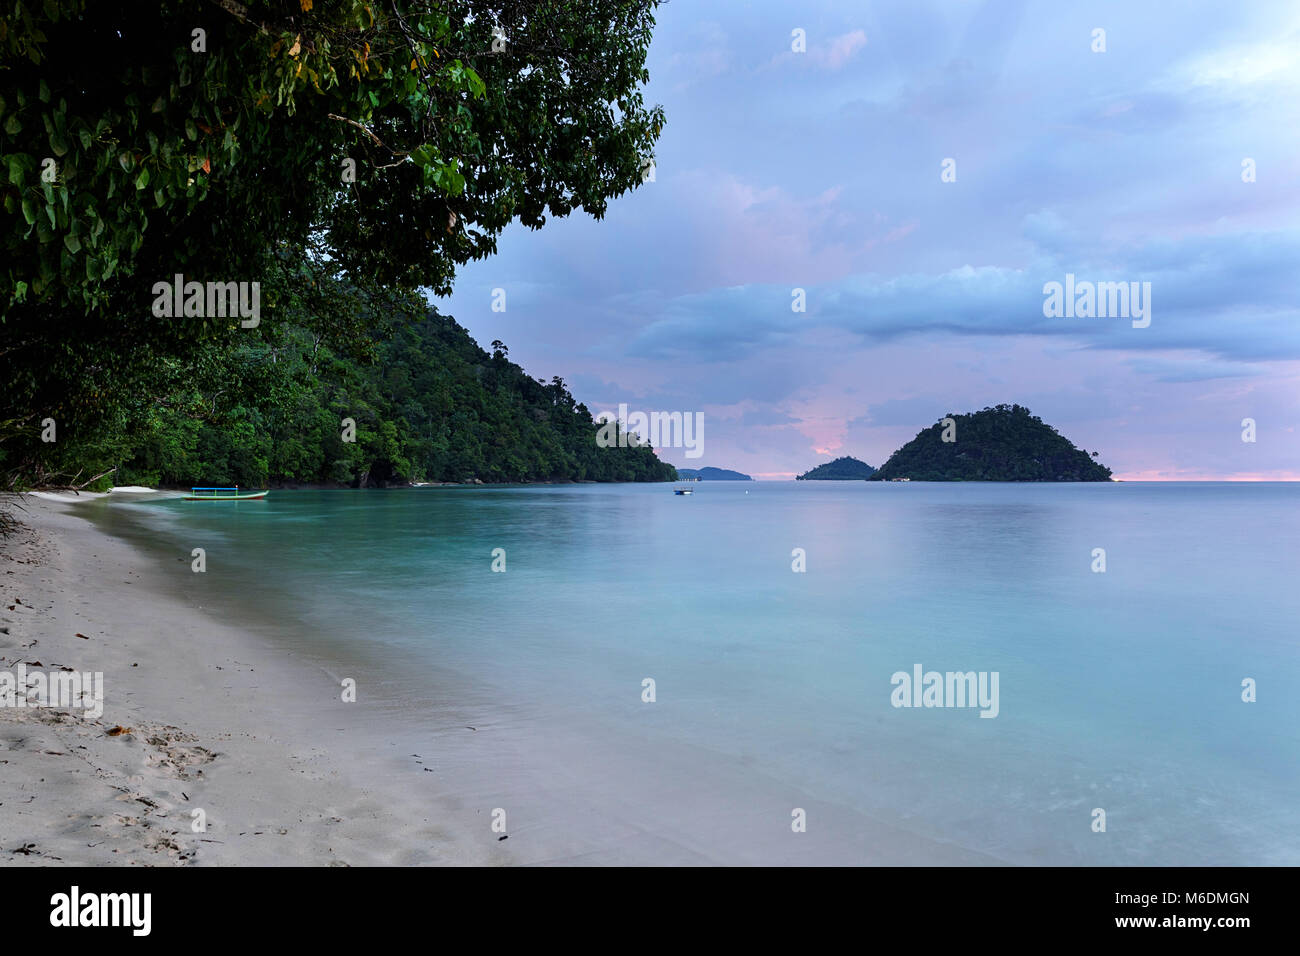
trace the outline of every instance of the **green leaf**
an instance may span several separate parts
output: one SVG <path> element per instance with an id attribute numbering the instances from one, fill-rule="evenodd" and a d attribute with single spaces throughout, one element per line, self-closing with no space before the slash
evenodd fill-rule
<path id="1" fill-rule="evenodd" d="M 486 84 L 473 69 L 466 67 L 464 73 L 470 93 L 476 98 L 482 98 L 486 92 Z"/>
<path id="2" fill-rule="evenodd" d="M 147 187 L 150 180 L 150 175 L 147 168 L 142 168 L 135 180 L 135 185 L 137 190 L 142 190 Z"/>
<path id="3" fill-rule="evenodd" d="M 441 165 L 432 171 L 432 181 L 445 192 L 452 196 L 458 196 L 463 193 L 465 184 L 464 176 L 458 170 L 454 162 Z"/>
<path id="4" fill-rule="evenodd" d="M 198 129 L 192 118 L 186 118 L 184 125 L 185 134 L 188 139 L 192 141 L 196 140 L 198 135 Z"/>
<path id="5" fill-rule="evenodd" d="M 36 223 L 37 209 L 35 202 L 30 199 L 22 199 L 22 206 L 23 216 L 29 225 Z"/>
<path id="6" fill-rule="evenodd" d="M 16 135 L 22 130 L 23 125 L 16 114 L 12 114 L 6 121 L 4 127 L 5 132 L 10 135 Z"/>
<path id="7" fill-rule="evenodd" d="M 75 236 L 70 234 L 64 236 L 64 244 L 70 253 L 75 254 L 81 251 L 82 246 L 79 239 Z"/>
<path id="8" fill-rule="evenodd" d="M 39 98 L 42 102 L 49 103 L 51 99 L 51 92 L 49 87 L 45 80 L 41 79 L 39 82 L 38 91 Z"/>
<path id="9" fill-rule="evenodd" d="M 414 163 L 422 168 L 429 166 L 437 160 L 437 152 L 435 147 L 429 144 L 425 144 L 418 147 L 410 153 L 410 157 Z"/>

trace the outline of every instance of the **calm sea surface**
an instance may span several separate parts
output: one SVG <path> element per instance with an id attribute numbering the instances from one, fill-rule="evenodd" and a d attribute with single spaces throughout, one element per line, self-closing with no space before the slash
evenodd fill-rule
<path id="1" fill-rule="evenodd" d="M 466 818 L 506 807 L 521 862 L 989 862 L 1069 864 L 1300 864 L 1300 484 L 967 484 L 699 482 L 692 497 L 673 496 L 670 485 L 590 485 L 274 492 L 263 502 L 114 501 L 102 520 L 171 559 L 205 547 L 208 573 L 183 575 L 186 596 L 320 665 L 323 700 L 338 696 L 334 678 L 357 678 L 360 701 L 346 712 L 380 748 L 435 757 Z M 892 707 L 892 674 L 922 671 L 998 672 L 998 716 L 981 719 L 978 707 Z M 807 833 L 792 832 L 795 807 L 806 811 Z M 1243 680 L 1255 680 L 1257 701 L 1243 702 Z M 1094 809 L 1106 811 L 1106 832 L 1093 832 Z M 794 549 L 803 549 L 807 571 L 793 572 Z M 493 572 L 494 549 L 504 549 L 505 573 Z M 1105 549 L 1105 573 L 1094 572 L 1095 548 Z M 654 680 L 654 703 L 643 702 L 645 679 Z"/>

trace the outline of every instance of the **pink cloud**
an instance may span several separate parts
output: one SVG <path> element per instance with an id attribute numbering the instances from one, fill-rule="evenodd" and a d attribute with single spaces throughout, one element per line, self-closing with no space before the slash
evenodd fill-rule
<path id="1" fill-rule="evenodd" d="M 806 53 L 797 52 L 793 50 L 784 50 L 775 54 L 758 70 L 780 68 L 805 61 L 826 69 L 837 70 L 852 59 L 863 48 L 867 45 L 867 37 L 864 30 L 858 29 L 830 39 L 828 43 L 820 43 L 814 38 L 809 39 L 809 46 Z"/>
<path id="2" fill-rule="evenodd" d="M 1127 481 L 1166 482 L 1189 481 L 1258 482 L 1300 481 L 1300 472 L 1289 470 L 1280 470 L 1269 472 L 1250 472 L 1216 473 L 1194 469 L 1154 469 L 1144 471 L 1117 473 L 1113 476 L 1116 480 Z"/>
<path id="3" fill-rule="evenodd" d="M 903 241 L 917 229 L 916 221 L 899 223 L 877 213 L 869 222 L 846 205 L 843 185 L 833 185 L 812 196 L 798 197 L 779 187 L 758 187 L 733 175 L 696 170 L 682 174 L 676 187 L 684 199 L 676 208 L 689 211 L 693 243 L 676 247 L 716 287 L 776 281 L 804 287 L 860 272 L 871 264 L 870 254 L 880 246 Z"/>
<path id="4" fill-rule="evenodd" d="M 851 59 L 861 49 L 867 45 L 867 39 L 865 31 L 860 28 L 832 39 L 828 47 L 824 52 L 819 49 L 814 49 L 814 55 L 817 60 L 831 69 L 838 69 Z"/>

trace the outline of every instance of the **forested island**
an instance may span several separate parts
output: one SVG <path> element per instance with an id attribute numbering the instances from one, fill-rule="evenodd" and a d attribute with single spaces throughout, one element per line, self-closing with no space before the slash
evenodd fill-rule
<path id="1" fill-rule="evenodd" d="M 908 443 L 899 449 L 871 476 L 871 480 L 958 481 L 1032 481 L 1047 482 L 1111 480 L 1111 470 L 1095 460 L 1099 453 L 1083 451 L 1023 406 L 1002 404 L 967 414 L 954 414 L 923 430 Z"/>
<path id="2" fill-rule="evenodd" d="M 683 479 L 706 480 L 753 481 L 751 476 L 732 470 L 706 466 L 699 469 L 691 469 L 677 468 L 677 476 Z"/>
<path id="3" fill-rule="evenodd" d="M 820 465 L 801 475 L 797 476 L 796 480 L 862 480 L 870 478 L 876 471 L 873 467 L 853 457 L 845 456 Z"/>

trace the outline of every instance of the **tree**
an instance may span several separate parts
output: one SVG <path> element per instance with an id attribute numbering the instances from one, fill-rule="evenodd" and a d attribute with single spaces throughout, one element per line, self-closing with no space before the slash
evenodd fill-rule
<path id="1" fill-rule="evenodd" d="M 11 0 L 0 39 L 0 199 L 7 215 L 0 236 L 0 396 L 11 457 L 40 451 L 32 428 L 48 413 L 88 427 L 168 357 L 189 358 L 205 341 L 232 341 L 242 330 L 231 316 L 153 314 L 157 282 L 260 282 L 262 313 L 270 322 L 287 309 L 340 315 L 312 304 L 324 274 L 339 277 L 371 312 L 380 289 L 449 291 L 457 266 L 492 253 L 502 228 L 515 219 L 534 229 L 577 208 L 601 218 L 610 199 L 636 186 L 663 125 L 662 109 L 646 107 L 641 92 L 656 0 L 451 0 L 210 2 L 163 0 L 130 8 L 84 0 Z"/>

